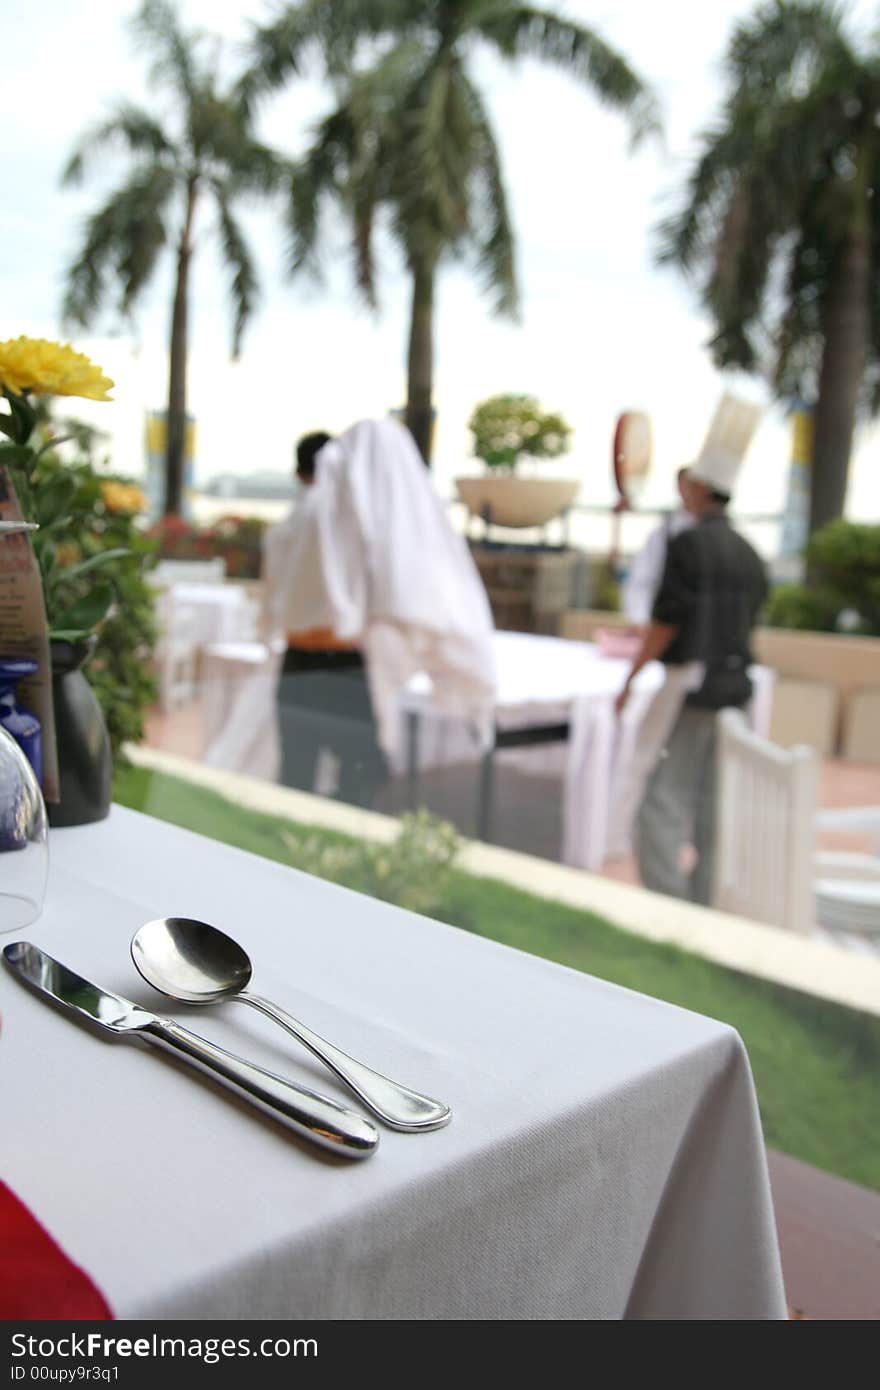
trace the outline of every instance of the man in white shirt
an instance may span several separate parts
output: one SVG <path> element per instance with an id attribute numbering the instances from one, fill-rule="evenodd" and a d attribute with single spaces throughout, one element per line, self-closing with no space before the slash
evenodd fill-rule
<path id="1" fill-rule="evenodd" d="M 631 623 L 641 626 L 649 624 L 654 601 L 663 573 L 669 540 L 694 523 L 694 519 L 688 510 L 686 498 L 688 469 L 683 467 L 678 470 L 677 485 L 682 506 L 667 516 L 648 536 L 641 550 L 634 556 L 621 589 L 621 603 L 623 611 Z"/>
<path id="2" fill-rule="evenodd" d="M 294 516 L 284 531 L 267 537 L 268 610 L 287 638 L 281 681 L 281 715 L 284 720 L 287 687 L 296 698 L 297 734 L 302 734 L 303 696 L 308 695 L 311 727 L 334 734 L 333 749 L 342 760 L 339 797 L 367 806 L 402 746 L 401 696 L 416 673 L 429 678 L 436 708 L 472 723 L 482 743 L 490 742 L 496 682 L 491 611 L 484 586 L 464 538 L 455 530 L 408 430 L 394 419 L 362 420 L 315 451 L 314 481 L 307 489 L 300 530 Z M 283 599 L 275 609 L 270 591 L 280 587 Z M 294 754 L 309 740 L 286 740 Z"/>
<path id="3" fill-rule="evenodd" d="M 357 642 L 340 640 L 333 631 L 314 504 L 317 456 L 331 437 L 324 432 L 313 432 L 298 440 L 296 478 L 301 491 L 290 515 L 265 531 L 263 546 L 264 609 L 263 636 L 269 642 L 283 637 L 287 645 L 278 683 L 278 712 L 281 749 L 281 784 L 313 792 L 319 755 L 325 749 L 338 760 L 338 799 L 369 808 L 388 774 L 387 762 L 378 744 L 363 655 Z M 310 615 L 305 626 L 297 620 L 291 630 L 290 613 Z"/>

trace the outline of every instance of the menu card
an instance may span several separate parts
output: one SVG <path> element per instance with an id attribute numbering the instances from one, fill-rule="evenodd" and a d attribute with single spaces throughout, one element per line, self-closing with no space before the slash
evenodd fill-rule
<path id="1" fill-rule="evenodd" d="M 38 672 L 20 683 L 21 700 L 40 720 L 42 731 L 43 765 L 42 791 L 46 802 L 59 802 L 60 796 L 51 676 L 51 662 L 47 623 L 40 572 L 28 533 L 0 533 L 0 656 L 27 657 L 38 662 Z M 24 520 L 8 468 L 0 464 L 0 519 L 12 522 Z"/>

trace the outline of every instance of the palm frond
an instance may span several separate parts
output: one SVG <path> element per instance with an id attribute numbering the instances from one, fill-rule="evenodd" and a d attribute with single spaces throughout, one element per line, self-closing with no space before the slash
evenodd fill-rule
<path id="1" fill-rule="evenodd" d="M 688 179 L 679 211 L 668 216 L 657 228 L 657 259 L 660 264 L 675 264 L 687 274 L 692 274 L 711 248 L 717 234 L 718 220 L 717 205 L 730 193 L 731 181 L 749 160 L 751 153 L 751 132 L 743 122 L 730 127 L 722 126 L 702 136 L 703 150 Z"/>
<path id="2" fill-rule="evenodd" d="M 80 139 L 62 173 L 62 183 L 68 185 L 78 184 L 86 176 L 93 160 L 107 148 L 116 145 L 123 146 L 131 153 L 154 161 L 174 158 L 175 148 L 157 121 L 142 109 L 132 104 L 123 101 L 110 117 L 95 126 Z"/>
<path id="3" fill-rule="evenodd" d="M 288 268 L 291 275 L 305 269 L 317 276 L 319 269 L 318 237 L 322 204 L 335 201 L 346 210 L 351 223 L 356 282 L 368 303 L 375 305 L 374 227 L 378 207 L 394 201 L 393 182 L 400 168 L 402 145 L 405 141 L 401 113 L 405 94 L 412 87 L 414 63 L 423 61 L 421 48 L 402 44 L 369 69 L 350 77 L 338 107 L 317 126 L 310 148 L 291 177 L 288 205 Z"/>
<path id="4" fill-rule="evenodd" d="M 151 275 L 158 255 L 167 240 L 166 212 L 175 187 L 172 172 L 161 166 L 155 165 L 145 171 L 139 171 L 88 220 L 80 253 L 67 273 L 62 315 L 66 323 L 85 328 L 94 320 L 112 289 L 118 293 L 120 307 L 126 312 L 130 309 Z"/>
<path id="5" fill-rule="evenodd" d="M 434 261 L 444 248 L 452 248 L 469 233 L 469 189 L 475 165 L 476 144 L 473 115 L 468 88 L 461 64 L 448 57 L 424 65 L 424 60 L 401 101 L 391 156 L 393 161 L 391 195 L 396 232 L 411 258 L 414 252 L 418 260 Z"/>
<path id="6" fill-rule="evenodd" d="M 874 195 L 870 201 L 871 243 L 873 249 L 874 269 L 871 284 L 872 291 L 870 305 L 872 321 L 872 340 L 876 353 L 880 358 L 880 190 L 875 188 Z M 880 167 L 878 167 L 878 178 L 880 178 Z"/>
<path id="7" fill-rule="evenodd" d="M 782 234 L 760 178 L 744 178 L 732 184 L 702 297 L 716 325 L 716 331 L 711 341 L 712 356 L 718 366 L 752 370 L 759 359 L 758 341 L 764 328 L 762 317 L 765 294 Z"/>
<path id="8" fill-rule="evenodd" d="M 288 236 L 287 269 L 291 276 L 305 270 L 317 278 L 320 273 L 320 258 L 317 245 L 322 205 L 327 198 L 341 198 L 347 169 L 351 160 L 354 136 L 350 113 L 344 105 L 322 121 L 317 130 L 314 142 L 304 158 L 294 166 L 290 178 L 286 217 Z"/>
<path id="9" fill-rule="evenodd" d="M 197 94 L 201 79 L 197 63 L 198 34 L 185 34 L 178 21 L 176 9 L 170 0 L 143 0 L 131 23 L 132 30 L 152 51 L 151 73 L 157 84 L 170 86 L 187 103 Z"/>
<path id="10" fill-rule="evenodd" d="M 239 356 L 244 330 L 256 307 L 257 293 L 257 277 L 245 238 L 233 214 L 224 189 L 221 185 L 214 184 L 214 192 L 218 209 L 219 228 L 224 258 L 232 273 L 231 288 L 234 310 L 232 342 L 232 358 Z"/>
<path id="11" fill-rule="evenodd" d="M 471 219 L 473 238 L 478 252 L 478 267 L 483 279 L 484 290 L 495 297 L 495 312 L 515 317 L 518 310 L 518 293 L 514 253 L 515 239 L 508 207 L 499 152 L 487 111 L 475 86 L 468 82 L 468 98 L 472 112 L 476 149 L 477 186 L 474 191 Z"/>
<path id="12" fill-rule="evenodd" d="M 248 190 L 267 195 L 280 187 L 289 163 L 270 147 L 256 140 L 251 133 L 250 123 L 233 100 L 224 98 L 207 90 L 192 105 L 189 124 L 193 152 L 199 165 L 208 173 L 214 172 L 228 183 L 232 179 L 238 191 Z"/>
<path id="13" fill-rule="evenodd" d="M 718 365 L 766 369 L 778 394 L 815 393 L 822 351 L 824 310 L 834 257 L 868 215 L 879 150 L 880 91 L 875 57 L 859 58 L 842 29 L 842 10 L 821 0 L 774 0 L 761 6 L 735 30 L 726 59 L 727 91 L 718 126 L 702 139 L 702 152 L 689 178 L 679 210 L 659 228 L 659 258 L 701 281 L 701 299 L 713 322 L 712 354 Z M 880 297 L 877 293 L 877 336 L 880 349 Z"/>
<path id="14" fill-rule="evenodd" d="M 506 58 L 533 57 L 562 69 L 589 87 L 602 102 L 629 114 L 634 142 L 659 130 L 660 120 L 656 99 L 622 54 L 600 37 L 595 31 L 537 7 L 518 5 L 492 8 L 476 18 L 475 29 Z"/>
<path id="15" fill-rule="evenodd" d="M 852 53 L 843 26 L 844 8 L 827 0 L 765 0 L 735 27 L 728 45 L 724 68 L 730 98 L 775 103 L 802 94 L 810 89 L 831 60 Z"/>
<path id="16" fill-rule="evenodd" d="M 316 37 L 318 12 L 326 8 L 320 0 L 306 0 L 305 4 L 288 6 L 273 23 L 263 26 L 250 22 L 250 36 L 244 51 L 245 70 L 237 85 L 236 95 L 240 105 L 250 115 L 262 96 L 281 87 L 290 77 L 300 75 L 304 60 L 304 48 Z"/>
<path id="17" fill-rule="evenodd" d="M 821 358 L 822 309 L 827 292 L 829 273 L 829 246 L 819 231 L 818 238 L 814 229 L 804 228 L 794 240 L 789 253 L 784 290 L 785 309 L 780 319 L 776 335 L 776 359 L 774 367 L 774 384 L 779 395 L 809 399 L 816 395 Z"/>
<path id="18" fill-rule="evenodd" d="M 395 46 L 425 27 L 426 7 L 423 0 L 302 0 L 297 4 L 287 5 L 270 24 L 253 24 L 245 51 L 246 70 L 238 85 L 237 94 L 244 108 L 250 111 L 261 97 L 283 86 L 292 77 L 303 73 L 311 49 L 320 49 L 327 71 L 338 74 L 350 71 L 358 43 L 385 35 L 393 37 Z"/>

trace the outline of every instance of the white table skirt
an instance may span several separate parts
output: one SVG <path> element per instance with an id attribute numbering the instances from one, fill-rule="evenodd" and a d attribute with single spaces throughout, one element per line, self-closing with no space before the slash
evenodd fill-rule
<path id="1" fill-rule="evenodd" d="M 0 973 L 4 1099 L 1 1174 L 74 1259 L 92 1275 L 121 1319 L 401 1319 L 784 1318 L 785 1306 L 760 1125 L 747 1057 L 737 1035 L 724 1025 L 358 895 L 118 807 L 100 825 L 51 832 L 51 883 L 43 916 L 25 935 L 77 971 L 162 1013 L 163 1001 L 136 976 L 127 951 L 133 929 L 155 915 L 190 915 L 213 921 L 244 943 L 255 963 L 255 987 L 370 1064 L 452 1104 L 455 1118 L 446 1129 L 423 1136 L 383 1131 L 378 1153 L 356 1165 L 325 1156 L 157 1053 L 125 1043 L 108 1043 L 37 999 L 4 969 Z M 163 1010 L 229 1048 L 343 1099 L 351 1098 L 323 1068 L 274 1025 L 231 1003 L 210 1010 Z"/>
<path id="2" fill-rule="evenodd" d="M 639 796 L 657 749 L 644 735 L 646 710 L 664 681 L 664 667 L 653 662 L 640 673 L 623 720 L 617 721 L 613 706 L 631 662 L 603 656 L 596 644 L 499 630 L 494 637 L 499 689 L 494 714 L 501 730 L 570 722 L 572 732 L 566 744 L 500 750 L 498 760 L 541 775 L 556 771 L 563 782 L 563 863 L 595 871 L 608 859 L 627 854 Z M 275 781 L 280 771 L 280 749 L 275 694 L 280 655 L 258 642 L 216 644 L 205 649 L 202 668 L 205 705 L 205 738 L 202 758 L 212 765 Z M 402 776 L 408 769 L 407 714 L 418 713 L 418 767 L 423 770 L 482 757 L 479 739 L 467 722 L 440 714 L 431 703 L 430 682 L 418 676 L 402 701 L 400 739 L 391 771 Z M 774 672 L 757 665 L 751 669 L 756 691 L 749 710 L 753 727 L 766 737 L 769 731 Z"/>
<path id="3" fill-rule="evenodd" d="M 210 643 L 202 649 L 201 676 L 203 699 L 203 735 L 202 760 L 210 765 L 240 772 L 272 782 L 278 782 L 281 766 L 280 734 L 276 708 L 276 691 L 284 649 L 283 645 L 250 641 Z"/>
<path id="4" fill-rule="evenodd" d="M 621 720 L 613 707 L 631 666 L 631 660 L 605 657 L 594 643 L 499 630 L 494 638 L 498 683 L 495 717 L 500 730 L 569 723 L 571 734 L 554 759 L 552 745 L 503 750 L 494 755 L 501 761 L 541 775 L 556 770 L 563 780 L 563 863 L 595 871 L 608 859 L 629 853 L 632 826 L 645 780 L 661 745 L 647 731 L 645 715 L 665 680 L 665 668 L 657 661 L 644 668 L 634 683 L 632 696 Z M 405 701 L 405 711 L 419 713 L 418 762 L 421 769 L 480 757 L 475 737 L 463 722 L 445 717 L 432 708 L 429 683 L 421 679 Z M 774 672 L 756 665 L 751 671 L 755 689 L 749 712 L 753 728 L 766 737 L 769 731 Z M 407 760 L 407 740 L 402 732 L 395 771 L 403 773 Z"/>

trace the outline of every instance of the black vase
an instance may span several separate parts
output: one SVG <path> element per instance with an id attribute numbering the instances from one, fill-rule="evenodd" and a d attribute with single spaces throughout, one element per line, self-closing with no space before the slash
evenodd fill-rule
<path id="1" fill-rule="evenodd" d="M 60 802 L 47 804 L 48 820 L 51 827 L 73 826 L 99 821 L 108 815 L 111 802 L 112 756 L 106 724 L 98 700 L 80 668 L 90 653 L 92 643 L 51 642 L 52 683 L 59 778 Z"/>

